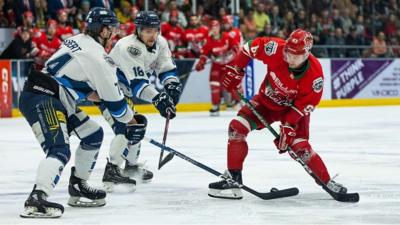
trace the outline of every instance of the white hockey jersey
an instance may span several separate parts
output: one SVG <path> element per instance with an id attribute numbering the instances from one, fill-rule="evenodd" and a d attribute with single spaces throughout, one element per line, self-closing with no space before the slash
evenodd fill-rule
<path id="1" fill-rule="evenodd" d="M 111 57 L 110 58 L 101 45 L 88 35 L 83 34 L 79 34 L 65 40 L 58 51 L 47 61 L 42 72 L 52 75 L 67 92 L 71 96 L 77 101 L 85 99 L 87 95 L 95 90 L 113 117 L 120 121 L 125 123 L 130 121 L 133 117 L 133 113 L 120 90 L 118 84 L 118 80 L 116 76 L 116 66 Z"/>
<path id="2" fill-rule="evenodd" d="M 149 84 L 149 77 L 155 72 L 163 85 L 171 80 L 178 80 L 176 68 L 172 55 L 165 38 L 159 35 L 155 44 L 152 48 L 147 48 L 145 44 L 138 39 L 136 35 L 132 34 L 119 40 L 109 54 L 118 66 L 117 74 L 118 80 L 132 92 L 131 94 L 140 99 L 150 102 L 158 93 L 156 89 Z"/>

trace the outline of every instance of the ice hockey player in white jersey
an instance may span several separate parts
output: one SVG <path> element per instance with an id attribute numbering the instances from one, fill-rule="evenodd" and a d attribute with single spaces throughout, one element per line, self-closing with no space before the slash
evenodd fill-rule
<path id="1" fill-rule="evenodd" d="M 111 116 L 122 123 L 134 124 L 126 127 L 126 139 L 133 140 L 131 134 L 137 129 L 133 115 L 133 111 L 129 108 L 126 101 L 117 84 L 116 69 L 115 65 L 104 49 L 105 43 L 110 39 L 118 24 L 117 18 L 113 12 L 103 8 L 92 8 L 86 19 L 87 27 L 85 33 L 74 36 L 65 40 L 59 50 L 46 62 L 45 67 L 41 72 L 32 69 L 29 74 L 20 98 L 20 110 L 30 125 L 46 156 L 39 164 L 33 190 L 25 203 L 25 207 L 21 217 L 30 218 L 42 217 L 47 218 L 53 218 L 60 217 L 64 211 L 64 207 L 60 204 L 48 201 L 48 197 L 60 179 L 61 174 L 71 155 L 69 137 L 74 134 L 80 139 L 80 143 L 75 153 L 75 166 L 72 167 L 68 189 L 70 196 L 68 204 L 72 206 L 85 207 L 96 207 L 105 205 L 106 192 L 90 186 L 87 182 L 94 167 L 103 138 L 103 132 L 102 128 L 77 107 L 77 102 L 96 92 L 103 101 Z M 83 202 L 81 198 L 87 199 Z"/>
<path id="2" fill-rule="evenodd" d="M 171 119 L 175 117 L 175 106 L 178 102 L 181 92 L 182 86 L 178 78 L 176 66 L 172 58 L 172 55 L 167 42 L 160 34 L 160 21 L 156 13 L 152 11 L 140 11 L 135 19 L 136 30 L 134 34 L 125 37 L 119 40 L 109 54 L 118 66 L 117 74 L 120 85 L 128 101 L 132 102 L 132 97 L 153 103 L 163 117 Z M 147 123 L 146 119 L 143 115 L 136 113 L 135 117 L 138 122 L 143 125 L 143 132 L 136 133 L 137 140 L 133 141 L 128 141 L 124 134 L 125 130 L 125 124 L 117 121 L 111 116 L 109 110 L 101 103 L 100 108 L 104 116 L 112 127 L 115 135 L 110 147 L 110 159 L 105 169 L 103 180 L 105 185 L 106 191 L 112 191 L 114 184 L 129 184 L 130 188 L 136 184 L 135 178 L 142 182 L 150 182 L 154 174 L 145 168 L 138 160 L 141 144 L 140 142 L 143 138 Z M 157 75 L 159 79 L 164 86 L 165 91 L 159 93 L 149 82 L 149 76 L 154 73 Z M 120 168 L 125 160 L 125 166 L 122 172 Z M 133 104 L 131 106 L 133 110 Z"/>

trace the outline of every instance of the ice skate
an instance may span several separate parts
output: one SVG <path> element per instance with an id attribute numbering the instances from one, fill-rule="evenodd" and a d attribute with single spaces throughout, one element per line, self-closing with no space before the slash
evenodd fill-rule
<path id="1" fill-rule="evenodd" d="M 35 186 L 34 188 L 27 200 L 25 202 L 24 207 L 24 211 L 19 215 L 23 218 L 60 218 L 64 211 L 64 207 L 60 204 L 47 201 L 47 197 L 46 193 L 40 190 L 35 190 Z"/>
<path id="2" fill-rule="evenodd" d="M 228 171 L 227 169 L 223 175 L 224 178 L 228 178 L 217 182 L 211 183 L 209 185 L 209 191 L 208 195 L 211 197 L 219 198 L 232 199 L 242 199 L 243 196 L 240 188 L 239 184 L 242 184 L 242 178 L 241 171 Z"/>
<path id="3" fill-rule="evenodd" d="M 219 111 L 220 113 L 220 106 L 218 105 L 213 105 L 211 109 L 209 110 L 210 114 L 210 116 L 218 116 L 220 115 Z"/>
<path id="4" fill-rule="evenodd" d="M 123 171 L 124 176 L 133 177 L 140 180 L 141 182 L 146 183 L 151 182 L 151 181 L 153 177 L 153 173 L 146 168 L 148 167 L 144 164 L 146 163 L 140 163 L 133 165 L 129 165 L 128 161 L 126 161 L 124 170 Z"/>
<path id="5" fill-rule="evenodd" d="M 338 176 L 336 174 L 326 185 L 331 191 L 342 194 L 346 194 L 347 192 L 347 188 L 342 185 L 343 184 L 337 183 L 333 180 Z"/>
<path id="6" fill-rule="evenodd" d="M 136 182 L 135 180 L 128 177 L 122 175 L 120 167 L 109 162 L 107 162 L 107 163 L 104 174 L 102 180 L 106 191 L 108 192 L 112 192 L 114 188 L 114 185 L 126 185 L 131 192 L 135 191 L 136 189 Z"/>
<path id="7" fill-rule="evenodd" d="M 98 207 L 103 206 L 106 204 L 105 200 L 106 192 L 102 190 L 94 188 L 89 186 L 86 180 L 81 179 L 75 176 L 75 167 L 72 167 L 68 190 L 70 197 L 68 201 L 68 205 L 75 207 Z M 88 201 L 84 201 L 80 198 L 88 199 Z"/>

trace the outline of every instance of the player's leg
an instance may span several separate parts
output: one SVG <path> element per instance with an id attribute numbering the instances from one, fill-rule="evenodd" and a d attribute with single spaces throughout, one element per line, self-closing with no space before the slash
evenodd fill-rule
<path id="1" fill-rule="evenodd" d="M 210 111 L 210 116 L 219 116 L 220 107 L 221 99 L 221 90 L 222 86 L 220 80 L 220 75 L 221 65 L 214 63 L 212 63 L 210 74 L 210 82 L 211 98 L 212 108 L 208 111 Z"/>
<path id="2" fill-rule="evenodd" d="M 228 169 L 225 175 L 240 184 L 242 183 L 242 174 L 243 164 L 248 152 L 248 147 L 246 139 L 249 132 L 256 129 L 260 129 L 264 127 L 262 124 L 246 105 L 239 110 L 237 117 L 232 120 L 229 125 L 228 134 L 229 136 L 227 150 L 227 165 Z M 242 194 L 238 185 L 226 180 L 221 180 L 221 181 L 209 184 L 209 196 L 213 197 L 235 199 L 242 199 Z M 271 117 L 261 105 L 257 103 L 257 97 L 253 97 L 252 103 L 256 106 L 256 110 L 269 122 L 271 121 Z"/>
<path id="3" fill-rule="evenodd" d="M 300 120 L 297 127 L 296 132 L 296 137 L 293 143 L 290 147 L 307 165 L 313 172 L 316 176 L 320 178 L 322 182 L 323 182 L 330 188 L 335 192 L 339 192 L 346 193 L 347 189 L 340 184 L 335 182 L 336 181 L 331 180 L 329 173 L 324 163 L 319 154 L 314 151 L 309 142 L 309 129 L 310 115 L 307 115 Z"/>
<path id="4" fill-rule="evenodd" d="M 95 166 L 104 135 L 102 128 L 95 122 L 88 117 L 84 112 L 77 108 L 76 113 L 68 117 L 67 122 L 69 131 L 71 135 L 76 135 L 81 141 L 75 153 L 75 167 L 72 167 L 68 190 L 70 195 L 70 198 L 68 202 L 69 205 L 79 207 L 96 207 L 103 206 L 107 203 L 105 201 L 106 193 L 102 190 L 91 187 L 87 182 Z M 82 198 L 87 199 L 85 202 Z"/>
<path id="5" fill-rule="evenodd" d="M 47 157 L 40 161 L 36 176 L 34 188 L 25 203 L 25 209 L 21 216 L 27 218 L 34 218 L 38 217 L 53 218 L 60 217 L 64 211 L 64 207 L 60 204 L 47 201 L 47 198 L 57 184 L 59 180 L 64 167 L 70 158 L 69 137 L 66 122 L 66 110 L 58 100 L 52 97 L 45 95 L 36 94 L 28 92 L 22 92 L 20 99 L 20 110 L 30 125 L 37 139 L 41 145 Z"/>
<path id="6" fill-rule="evenodd" d="M 109 153 L 109 159 L 105 168 L 102 180 L 105 188 L 107 192 L 112 192 L 116 184 L 126 185 L 130 191 L 135 191 L 136 181 L 123 174 L 120 167 L 126 159 L 127 157 L 132 158 L 138 157 L 137 152 L 130 151 L 130 148 L 140 148 L 140 142 L 136 144 L 132 145 L 128 144 L 128 140 L 125 136 L 126 129 L 126 125 L 114 119 L 104 105 L 101 104 L 100 107 L 103 116 L 112 128 L 115 135 L 111 142 Z"/>

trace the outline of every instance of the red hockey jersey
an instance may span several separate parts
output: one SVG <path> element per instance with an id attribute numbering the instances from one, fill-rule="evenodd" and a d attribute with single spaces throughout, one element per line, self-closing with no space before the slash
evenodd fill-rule
<path id="1" fill-rule="evenodd" d="M 184 44 L 184 32 L 183 28 L 178 25 L 174 26 L 167 22 L 161 24 L 161 32 L 162 36 L 166 39 L 169 45 L 171 51 L 173 55 L 173 57 L 177 58 L 181 58 L 185 57 L 186 51 L 186 47 Z"/>
<path id="2" fill-rule="evenodd" d="M 228 34 L 224 32 L 222 34 L 220 39 L 214 39 L 213 37 L 209 36 L 205 44 L 202 48 L 201 54 L 207 56 L 211 58 L 213 62 L 221 65 L 225 65 L 231 62 L 235 57 L 237 51 L 238 53 L 238 46 L 235 42 Z"/>
<path id="3" fill-rule="evenodd" d="M 323 86 L 323 73 L 321 65 L 316 57 L 310 54 L 306 62 L 304 72 L 296 75 L 289 68 L 288 63 L 284 60 L 283 51 L 285 44 L 285 40 L 278 38 L 260 37 L 246 43 L 241 50 L 240 54 L 237 55 L 233 64 L 243 68 L 247 65 L 250 59 L 256 59 L 261 61 L 267 65 L 267 73 L 260 87 L 258 95 L 260 96 L 261 101 L 264 106 L 275 111 L 288 110 L 283 122 L 287 122 L 291 124 L 295 124 L 304 116 L 312 112 L 319 103 L 322 96 Z"/>
<path id="4" fill-rule="evenodd" d="M 189 58 L 196 58 L 200 56 L 201 49 L 204 44 L 205 43 L 208 36 L 209 29 L 205 26 L 199 26 L 201 27 L 193 28 L 187 28 L 185 31 L 184 36 L 184 40 L 186 43 L 188 51 L 187 56 Z"/>

